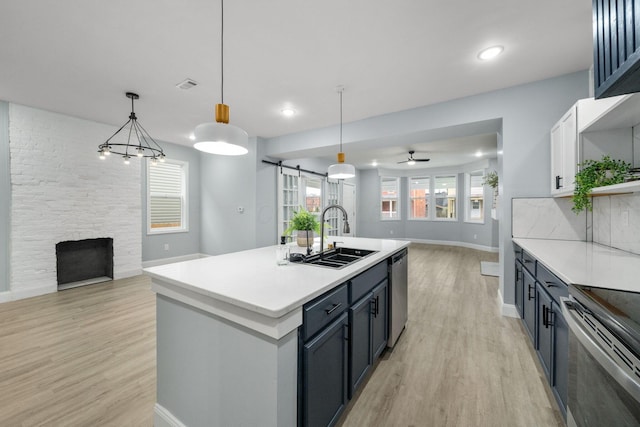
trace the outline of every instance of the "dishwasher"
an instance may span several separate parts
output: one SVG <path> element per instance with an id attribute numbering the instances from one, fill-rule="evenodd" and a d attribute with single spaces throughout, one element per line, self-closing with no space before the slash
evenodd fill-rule
<path id="1" fill-rule="evenodd" d="M 393 255 L 389 260 L 390 294 L 390 307 L 388 343 L 388 347 L 394 347 L 400 335 L 404 329 L 408 318 L 408 271 L 407 248 Z"/>

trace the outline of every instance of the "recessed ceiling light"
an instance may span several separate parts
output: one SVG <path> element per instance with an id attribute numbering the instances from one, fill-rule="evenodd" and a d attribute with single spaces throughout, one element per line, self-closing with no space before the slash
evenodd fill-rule
<path id="1" fill-rule="evenodd" d="M 294 110 L 290 108 L 286 108 L 281 110 L 282 115 L 283 115 L 286 117 L 291 117 L 295 115 L 295 110 Z"/>
<path id="2" fill-rule="evenodd" d="M 476 157 L 482 157 L 482 153 L 481 151 L 477 151 L 475 154 Z"/>
<path id="3" fill-rule="evenodd" d="M 483 60 L 483 61 L 492 59 L 496 57 L 503 52 L 504 48 L 503 46 L 494 46 L 487 48 L 479 52 L 478 57 L 478 59 Z"/>
<path id="4" fill-rule="evenodd" d="M 376 160 L 375 160 L 373 161 L 372 162 L 372 166 L 374 167 L 378 166 L 378 164 Z"/>
<path id="5" fill-rule="evenodd" d="M 189 134 L 188 138 L 193 141 L 194 139 L 195 141 L 195 136 L 193 132 Z"/>

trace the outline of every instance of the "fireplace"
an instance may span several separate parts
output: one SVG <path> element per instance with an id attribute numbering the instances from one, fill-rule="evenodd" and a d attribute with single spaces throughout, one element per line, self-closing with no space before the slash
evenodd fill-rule
<path id="1" fill-rule="evenodd" d="M 97 238 L 74 241 L 64 241 L 56 244 L 57 275 L 58 290 L 113 280 L 113 238 Z"/>

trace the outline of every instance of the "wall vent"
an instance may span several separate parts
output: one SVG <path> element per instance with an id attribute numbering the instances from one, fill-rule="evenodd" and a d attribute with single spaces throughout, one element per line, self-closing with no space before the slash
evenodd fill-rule
<path id="1" fill-rule="evenodd" d="M 181 88 L 179 89 L 187 90 L 197 86 L 198 83 L 195 81 L 191 79 L 188 78 L 183 81 L 177 84 L 176 87 Z"/>

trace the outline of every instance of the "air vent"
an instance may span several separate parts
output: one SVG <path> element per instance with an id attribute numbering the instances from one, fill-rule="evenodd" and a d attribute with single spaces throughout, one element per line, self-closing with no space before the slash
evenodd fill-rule
<path id="1" fill-rule="evenodd" d="M 177 84 L 176 87 L 181 88 L 179 89 L 187 90 L 197 86 L 198 83 L 195 81 L 191 79 L 188 78 L 183 81 Z"/>

